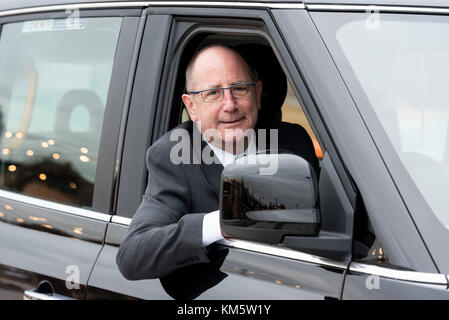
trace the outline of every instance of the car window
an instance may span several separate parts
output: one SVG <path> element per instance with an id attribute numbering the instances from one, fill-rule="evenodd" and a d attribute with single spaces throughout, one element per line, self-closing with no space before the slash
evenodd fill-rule
<path id="1" fill-rule="evenodd" d="M 344 63 L 348 63 L 352 70 L 357 81 L 364 93 L 404 167 L 435 215 L 445 227 L 449 229 L 449 201 L 445 190 L 449 182 L 449 108 L 447 103 L 449 96 L 445 79 L 449 70 L 449 20 L 447 16 L 402 15 L 392 15 L 382 14 L 377 24 L 370 25 L 362 15 L 337 16 L 338 27 L 333 26 L 329 43 L 332 47 L 331 52 L 336 55 L 337 50 L 341 50 L 346 61 L 340 58 L 336 60 L 337 65 L 342 69 Z M 351 85 L 350 90 L 355 91 Z"/>
<path id="2" fill-rule="evenodd" d="M 114 59 L 122 18 L 117 17 L 83 18 L 75 22 L 64 19 L 53 19 L 6 24 L 2 28 L 0 39 L 0 188 L 67 204 L 91 208 L 92 203 L 99 146 L 104 114 Z"/>

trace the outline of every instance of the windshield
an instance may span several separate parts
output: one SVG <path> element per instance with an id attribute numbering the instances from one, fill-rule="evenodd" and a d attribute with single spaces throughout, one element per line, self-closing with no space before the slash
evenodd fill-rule
<path id="1" fill-rule="evenodd" d="M 449 228 L 449 131 L 449 16 L 433 16 L 382 14 L 342 14 L 334 16 L 336 26 L 331 32 L 345 58 L 343 63 L 348 63 L 359 84 L 378 118 L 402 163 L 426 201 L 440 221 Z M 337 66 L 342 62 L 336 59 Z"/>

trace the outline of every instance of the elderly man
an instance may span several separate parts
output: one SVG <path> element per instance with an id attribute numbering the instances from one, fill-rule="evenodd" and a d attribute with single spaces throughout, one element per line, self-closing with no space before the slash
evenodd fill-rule
<path id="1" fill-rule="evenodd" d="M 117 263 L 122 274 L 128 279 L 139 279 L 160 278 L 186 266 L 211 263 L 208 245 L 223 238 L 220 228 L 218 207 L 221 172 L 225 166 L 234 161 L 238 150 L 237 145 L 242 142 L 245 153 L 255 152 L 257 148 L 255 139 L 245 139 L 245 131 L 255 128 L 261 103 L 262 84 L 243 58 L 233 49 L 219 45 L 212 45 L 204 48 L 195 54 L 186 70 L 186 93 L 182 97 L 191 119 L 175 128 L 185 130 L 191 138 L 197 133 L 202 133 L 201 150 L 190 149 L 189 162 L 175 164 L 170 156 L 178 141 L 172 141 L 170 131 L 150 147 L 147 153 L 147 163 L 149 175 L 148 184 L 141 203 L 130 225 L 128 233 L 117 254 Z M 291 140 L 304 140 L 298 153 L 310 161 L 315 161 L 312 142 L 303 128 L 298 126 L 301 130 Z M 212 151 L 216 161 L 208 165 L 201 160 L 205 147 L 208 152 Z M 289 145 L 280 141 L 279 148 L 290 149 Z"/>

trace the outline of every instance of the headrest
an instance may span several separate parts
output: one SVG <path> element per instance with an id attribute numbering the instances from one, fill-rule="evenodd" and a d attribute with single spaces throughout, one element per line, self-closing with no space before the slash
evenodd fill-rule
<path id="1" fill-rule="evenodd" d="M 281 67 L 275 54 L 269 46 L 260 44 L 241 44 L 234 47 L 257 73 L 259 78 L 263 83 L 263 88 L 261 100 L 261 109 L 259 110 L 257 128 L 263 128 L 267 129 L 274 128 L 278 128 L 280 124 L 282 116 L 281 108 L 285 99 L 287 91 L 287 82 L 286 77 Z"/>
<path id="2" fill-rule="evenodd" d="M 61 99 L 56 110 L 55 128 L 55 132 L 70 132 L 70 120 L 73 110 L 79 105 L 85 106 L 89 114 L 89 124 L 88 131 L 91 133 L 95 133 L 100 134 L 101 130 L 102 129 L 97 120 L 103 118 L 104 107 L 102 102 L 98 96 L 94 91 L 86 89 L 73 89 L 65 93 Z"/>

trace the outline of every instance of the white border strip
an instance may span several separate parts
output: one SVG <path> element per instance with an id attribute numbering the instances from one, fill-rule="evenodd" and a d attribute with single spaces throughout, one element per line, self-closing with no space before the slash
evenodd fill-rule
<path id="1" fill-rule="evenodd" d="M 117 8 L 157 7 L 160 6 L 171 7 L 175 6 L 186 7 L 224 7 L 255 8 L 289 9 L 305 9 L 305 5 L 302 3 L 287 3 L 239 2 L 225 2 L 203 1 L 157 1 L 153 2 L 145 1 L 138 1 L 136 2 L 110 2 L 88 3 L 79 3 L 59 5 L 34 7 L 19 9 L 0 11 L 0 17 L 14 15 L 55 11 L 64 11 L 67 9 L 104 9 L 108 8 L 112 9 Z"/>
<path id="2" fill-rule="evenodd" d="M 128 8 L 141 7 L 148 7 L 151 2 L 103 2 L 99 3 L 79 3 L 59 5 L 34 7 L 19 9 L 8 10 L 4 11 L 0 11 L 0 17 L 4 16 L 24 14 L 35 13 L 47 12 L 52 11 L 64 11 L 67 9 L 99 9 L 112 8 L 110 9 L 119 8 L 123 8 L 130 7 Z"/>
<path id="3" fill-rule="evenodd" d="M 242 2 L 208 1 L 155 1 L 150 2 L 150 7 L 155 6 L 184 6 L 217 7 L 232 7 L 259 8 L 284 9 L 305 9 L 305 5 L 298 0 L 298 3 L 278 3 L 274 2 L 270 3 L 260 2 Z"/>
<path id="4" fill-rule="evenodd" d="M 347 270 L 347 265 L 343 263 L 297 251 L 292 249 L 286 248 L 277 247 L 273 245 L 268 245 L 242 240 L 237 240 L 231 239 L 227 240 L 226 239 L 216 242 L 226 246 L 255 252 L 259 253 L 268 254 L 285 258 L 316 264 L 318 265 L 331 267 L 343 270 Z"/>
<path id="5" fill-rule="evenodd" d="M 347 265 L 343 263 L 300 252 L 292 249 L 286 248 L 277 247 L 272 245 L 267 245 L 243 240 L 233 239 L 228 240 L 224 239 L 223 240 L 217 241 L 217 243 L 226 246 L 250 251 L 264 254 L 268 254 L 285 258 L 316 264 L 323 266 L 331 267 L 343 270 L 347 270 Z M 118 216 L 112 216 L 111 222 L 129 226 L 132 219 Z"/>
<path id="6" fill-rule="evenodd" d="M 111 215 L 106 214 L 93 211 L 85 209 L 75 207 L 68 205 L 61 204 L 51 201 L 36 198 L 7 191 L 3 190 L 0 190 L 0 202 L 5 202 L 3 203 L 8 204 L 8 200 L 11 200 L 19 202 L 22 204 L 35 206 L 43 208 L 84 217 L 106 222 L 109 222 L 111 218 Z"/>
<path id="7" fill-rule="evenodd" d="M 436 14 L 449 14 L 449 8 L 422 7 L 401 6 L 397 6 L 359 5 L 339 5 L 311 4 L 307 4 L 306 9 L 310 11 L 342 11 L 371 12 L 375 11 L 376 12 L 401 13 Z"/>
<path id="8" fill-rule="evenodd" d="M 269 254 L 281 257 L 337 268 L 342 270 L 347 269 L 347 266 L 343 263 L 300 252 L 289 248 L 282 248 L 243 240 L 231 239 L 224 239 L 217 242 L 218 243 L 226 246 L 265 254 Z M 349 269 L 352 272 L 360 273 L 368 275 L 373 275 L 387 278 L 413 282 L 434 284 L 443 285 L 448 285 L 449 281 L 449 278 L 442 274 L 425 273 L 419 272 L 399 270 L 378 266 L 357 262 L 352 262 Z M 113 216 L 110 221 L 124 225 L 129 225 L 132 219 L 118 216 Z"/>
<path id="9" fill-rule="evenodd" d="M 113 215 L 111 221 L 113 223 L 121 224 L 122 225 L 129 226 L 131 222 L 131 219 L 129 218 L 123 217 L 121 216 Z"/>
<path id="10" fill-rule="evenodd" d="M 398 270 L 393 269 L 384 267 L 371 265 L 357 262 L 352 262 L 349 269 L 352 272 L 363 273 L 361 274 L 371 275 L 394 279 L 413 282 L 433 284 L 444 285 L 449 285 L 445 275 L 442 274 L 426 273 L 410 271 Z"/>

